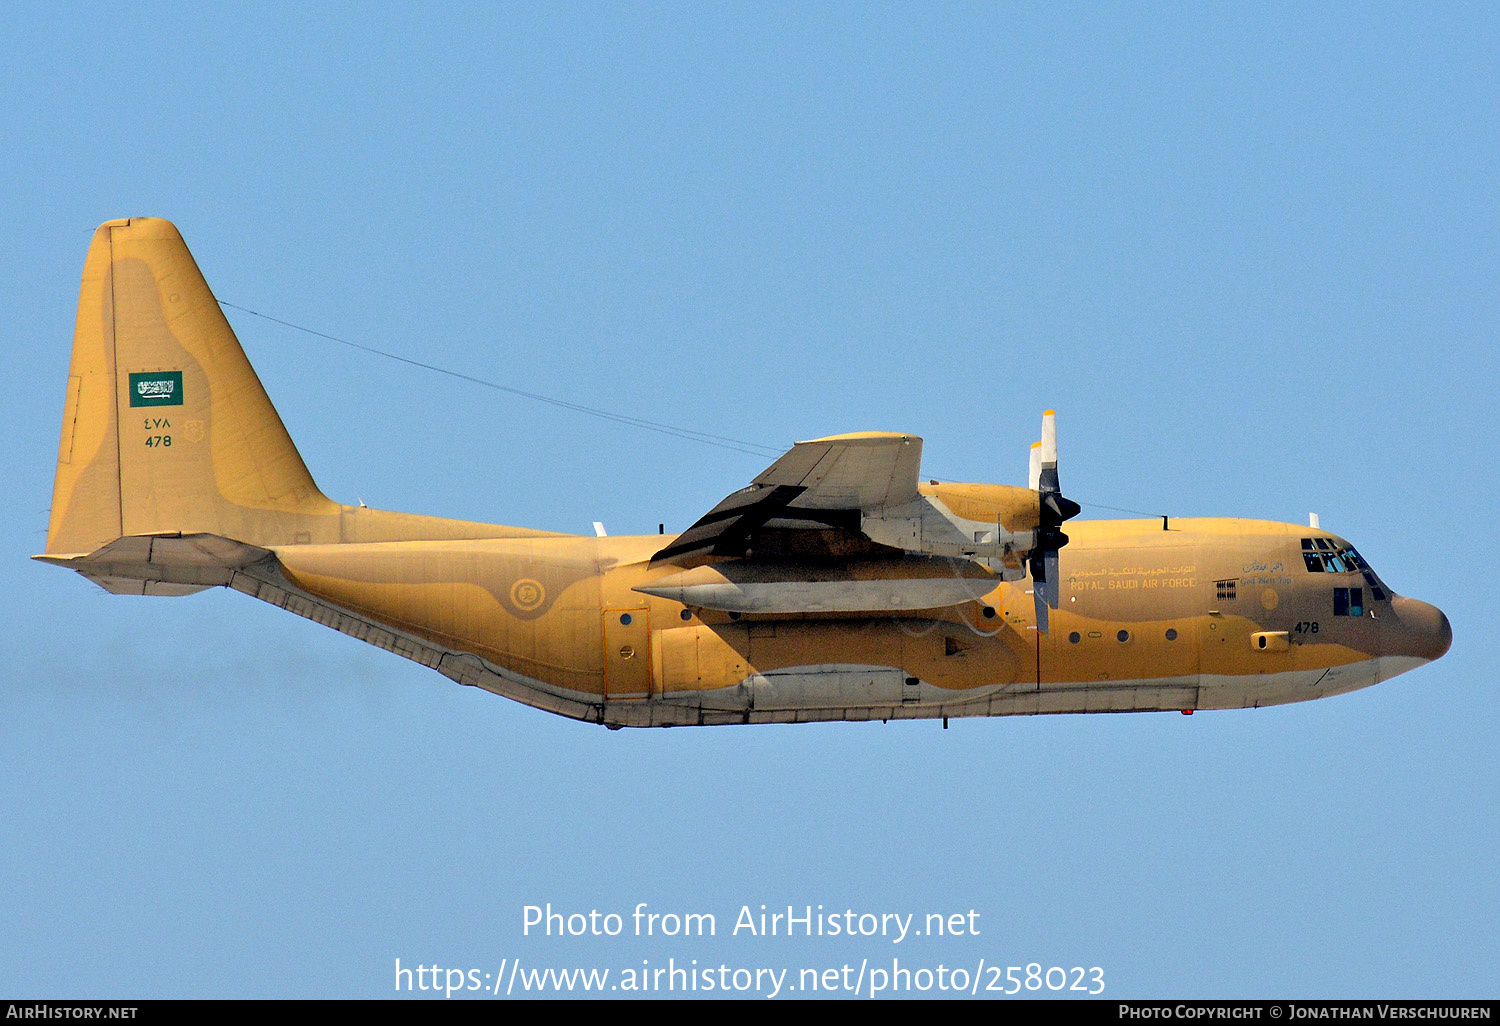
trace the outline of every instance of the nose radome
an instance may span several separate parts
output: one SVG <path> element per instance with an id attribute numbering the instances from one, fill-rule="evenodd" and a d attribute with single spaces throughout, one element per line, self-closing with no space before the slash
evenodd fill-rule
<path id="1" fill-rule="evenodd" d="M 1452 640 L 1451 626 L 1445 614 L 1435 606 L 1412 598 L 1397 596 L 1392 599 L 1392 609 L 1400 625 L 1394 645 L 1395 653 L 1430 661 L 1439 658 L 1449 650 Z"/>

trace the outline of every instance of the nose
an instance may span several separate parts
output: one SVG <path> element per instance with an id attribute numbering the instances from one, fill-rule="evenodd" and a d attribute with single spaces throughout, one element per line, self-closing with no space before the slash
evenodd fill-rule
<path id="1" fill-rule="evenodd" d="M 1392 607 L 1397 623 L 1390 654 L 1413 657 L 1429 661 L 1439 658 L 1449 650 L 1452 640 L 1451 626 L 1443 611 L 1430 604 L 1403 596 L 1397 596 L 1392 599 Z"/>

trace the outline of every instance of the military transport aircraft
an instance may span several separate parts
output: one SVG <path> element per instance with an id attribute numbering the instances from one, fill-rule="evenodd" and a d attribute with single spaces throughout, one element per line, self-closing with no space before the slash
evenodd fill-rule
<path id="1" fill-rule="evenodd" d="M 1319 528 L 1241 519 L 1161 519 L 1064 523 L 1080 511 L 1059 489 L 1054 415 L 1045 413 L 1026 488 L 920 480 L 921 438 L 895 433 L 842 434 L 798 444 L 678 536 L 583 537 L 339 505 L 320 493 L 175 227 L 164 219 L 130 218 L 97 229 L 84 268 L 44 562 L 71 568 L 114 593 L 174 596 L 225 585 L 426 665 L 455 680 L 552 712 L 613 727 L 915 718 L 1253 707 L 1311 699 L 1363 688 L 1442 656 L 1452 642 L 1448 619 L 1434 606 L 1396 594 L 1346 541 Z"/>

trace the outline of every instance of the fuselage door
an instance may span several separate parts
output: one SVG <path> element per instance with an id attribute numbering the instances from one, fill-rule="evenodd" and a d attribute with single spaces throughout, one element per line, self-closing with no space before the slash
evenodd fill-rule
<path id="1" fill-rule="evenodd" d="M 650 698 L 651 692 L 650 656 L 648 609 L 642 607 L 623 609 L 605 609 L 603 617 L 605 695 L 607 699 L 613 700 Z"/>

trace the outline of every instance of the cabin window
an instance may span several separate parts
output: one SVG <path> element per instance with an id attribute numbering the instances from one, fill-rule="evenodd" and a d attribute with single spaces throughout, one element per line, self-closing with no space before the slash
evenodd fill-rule
<path id="1" fill-rule="evenodd" d="M 1178 633 L 1175 628 L 1168 628 L 1165 633 L 1166 640 L 1170 641 L 1174 641 L 1178 638 Z"/>

